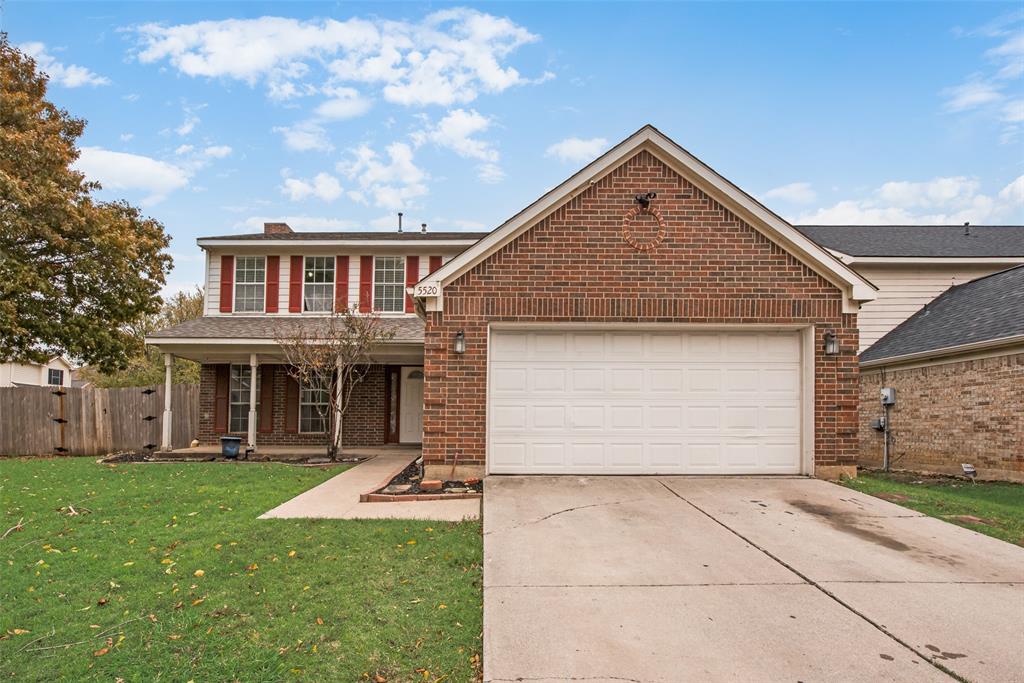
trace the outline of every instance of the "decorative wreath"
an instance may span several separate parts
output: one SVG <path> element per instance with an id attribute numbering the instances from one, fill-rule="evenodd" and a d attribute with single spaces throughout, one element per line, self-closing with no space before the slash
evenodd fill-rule
<path id="1" fill-rule="evenodd" d="M 623 239 L 633 248 L 642 252 L 650 251 L 658 247 L 664 239 L 666 234 L 666 223 L 660 211 L 652 206 L 634 206 L 623 216 L 622 231 Z M 633 219 L 642 214 L 652 215 L 658 224 L 658 231 L 655 237 L 641 241 L 634 236 L 631 227 Z"/>

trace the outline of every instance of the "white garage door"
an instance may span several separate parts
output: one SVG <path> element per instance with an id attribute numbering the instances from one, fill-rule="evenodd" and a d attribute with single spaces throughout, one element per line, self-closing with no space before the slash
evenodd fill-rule
<path id="1" fill-rule="evenodd" d="M 733 333 L 729 332 L 517 331 L 492 329 L 489 349 L 488 462 L 491 473 L 576 473 L 605 474 L 656 473 L 719 474 L 800 472 L 800 338 L 796 332 Z"/>

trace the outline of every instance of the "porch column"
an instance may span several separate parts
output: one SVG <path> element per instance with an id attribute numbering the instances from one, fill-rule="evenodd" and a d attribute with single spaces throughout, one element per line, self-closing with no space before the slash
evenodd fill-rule
<path id="1" fill-rule="evenodd" d="M 250 385 L 249 402 L 248 425 L 247 435 L 248 447 L 255 448 L 256 444 L 257 414 L 257 389 L 258 363 L 256 354 L 250 354 L 249 364 L 250 366 Z"/>
<path id="2" fill-rule="evenodd" d="M 336 362 L 337 373 L 336 374 L 336 380 L 334 389 L 335 393 L 335 398 L 334 402 L 335 408 L 334 420 L 335 426 L 335 442 L 338 448 L 339 453 L 342 449 L 342 415 L 341 408 L 342 394 L 341 373 L 343 364 L 340 356 Z"/>
<path id="3" fill-rule="evenodd" d="M 165 383 L 164 410 L 162 424 L 162 428 L 161 449 L 166 452 L 172 450 L 172 391 L 173 355 L 166 353 L 163 356 L 165 368 Z"/>

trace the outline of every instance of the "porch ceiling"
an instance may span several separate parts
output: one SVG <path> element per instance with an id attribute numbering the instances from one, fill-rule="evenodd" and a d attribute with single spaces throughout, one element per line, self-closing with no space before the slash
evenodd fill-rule
<path id="1" fill-rule="evenodd" d="M 200 340 L 176 341 L 152 340 L 148 342 L 163 353 L 205 364 L 234 363 L 248 364 L 251 355 L 256 354 L 259 364 L 284 364 L 286 360 L 279 346 L 272 341 L 240 340 Z M 407 343 L 390 343 L 377 347 L 371 354 L 371 358 L 375 363 L 388 364 L 422 365 L 424 356 L 423 344 Z"/>

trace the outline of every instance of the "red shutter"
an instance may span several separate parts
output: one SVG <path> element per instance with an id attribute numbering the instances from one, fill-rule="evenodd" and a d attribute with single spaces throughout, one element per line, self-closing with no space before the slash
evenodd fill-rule
<path id="1" fill-rule="evenodd" d="M 285 382 L 286 389 L 285 396 L 285 423 L 284 428 L 286 432 L 294 433 L 298 432 L 299 412 L 299 386 L 297 380 L 288 373 Z"/>
<path id="2" fill-rule="evenodd" d="M 262 365 L 260 369 L 261 375 L 260 380 L 261 384 L 260 389 L 260 401 L 258 421 L 258 433 L 269 433 L 273 432 L 273 409 L 274 387 L 274 373 L 275 365 Z"/>
<path id="3" fill-rule="evenodd" d="M 419 257 L 415 255 L 406 256 L 406 287 L 413 287 L 419 280 Z M 414 304 L 410 295 L 406 294 L 405 299 L 405 312 L 410 313 L 415 312 Z"/>
<path id="4" fill-rule="evenodd" d="M 280 269 L 280 256 L 273 255 L 266 258 L 265 312 L 269 313 L 277 313 L 279 301 Z"/>
<path id="5" fill-rule="evenodd" d="M 234 263 L 234 257 L 230 255 L 221 255 L 220 285 L 220 312 L 225 313 L 231 313 L 233 309 L 232 301 L 233 289 Z"/>
<path id="6" fill-rule="evenodd" d="M 373 256 L 360 256 L 360 279 L 359 302 L 359 311 L 364 313 L 372 311 L 373 305 Z"/>
<path id="7" fill-rule="evenodd" d="M 335 312 L 340 312 L 348 308 L 348 288 L 349 258 L 348 254 L 336 256 L 335 273 L 335 302 L 334 306 Z"/>
<path id="8" fill-rule="evenodd" d="M 442 256 L 431 256 L 429 262 L 429 269 L 430 273 L 432 273 L 439 269 L 442 265 Z"/>
<path id="9" fill-rule="evenodd" d="M 226 433 L 228 429 L 229 392 L 230 374 L 230 366 L 226 364 L 215 365 L 214 415 L 214 432 L 219 433 Z"/>
<path id="10" fill-rule="evenodd" d="M 289 284 L 289 312 L 294 313 L 298 313 L 302 312 L 302 290 L 303 260 L 303 256 L 291 256 L 290 261 Z"/>

